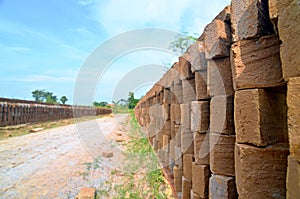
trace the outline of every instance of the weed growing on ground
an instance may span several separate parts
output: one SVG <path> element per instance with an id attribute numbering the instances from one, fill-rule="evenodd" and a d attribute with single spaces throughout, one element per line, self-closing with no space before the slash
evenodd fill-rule
<path id="1" fill-rule="evenodd" d="M 102 199 L 102 198 L 123 199 L 139 199 L 150 198 L 163 199 L 170 198 L 171 193 L 170 189 L 165 180 L 162 172 L 158 165 L 158 161 L 152 148 L 144 134 L 141 130 L 134 115 L 133 111 L 129 111 L 129 134 L 128 132 L 129 141 L 125 144 L 126 148 L 125 155 L 126 153 L 126 161 L 124 161 L 124 171 L 112 170 L 107 180 L 104 180 L 99 187 L 95 187 L 97 191 L 97 198 Z M 87 171 L 97 168 L 96 165 L 100 165 L 99 160 L 95 160 L 94 163 L 90 163 L 86 164 Z"/>

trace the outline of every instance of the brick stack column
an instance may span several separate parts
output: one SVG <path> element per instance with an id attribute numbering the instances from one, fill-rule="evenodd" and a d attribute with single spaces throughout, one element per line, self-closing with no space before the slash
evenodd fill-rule
<path id="1" fill-rule="evenodd" d="M 275 29 L 269 18 L 268 5 L 268 1 L 248 0 L 242 2 L 238 0 L 232 0 L 232 13 L 231 17 L 234 42 L 231 53 L 231 62 L 233 74 L 234 86 L 236 92 L 234 104 L 235 110 L 235 127 L 236 131 L 235 164 L 236 180 L 238 193 L 240 198 L 285 198 L 286 193 L 285 188 L 288 148 L 287 143 L 286 106 L 285 96 L 286 92 L 285 83 L 282 77 L 282 72 L 279 51 L 280 42 L 278 37 L 275 33 Z"/>
<path id="2" fill-rule="evenodd" d="M 300 48 L 300 29 L 299 22 L 300 14 L 299 1 L 295 0 L 269 0 L 269 11 L 271 19 L 276 24 L 280 39 L 282 43 L 280 47 L 280 54 L 282 66 L 283 79 L 288 82 L 287 87 L 287 103 L 288 109 L 287 113 L 288 117 L 288 135 L 290 151 L 288 158 L 287 179 L 286 184 L 287 194 L 287 198 L 294 199 L 299 198 L 300 192 L 300 113 L 299 109 L 300 97 L 300 60 L 299 56 Z"/>

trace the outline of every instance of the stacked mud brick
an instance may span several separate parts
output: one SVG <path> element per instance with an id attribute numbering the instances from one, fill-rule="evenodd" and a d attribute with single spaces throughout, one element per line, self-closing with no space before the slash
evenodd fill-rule
<path id="1" fill-rule="evenodd" d="M 6 99 L 2 98 L 0 100 L 0 126 L 2 127 L 11 125 L 15 125 L 29 123 L 54 120 L 65 119 L 75 117 L 90 116 L 102 114 L 107 114 L 111 113 L 111 109 L 105 109 L 80 106 L 74 106 L 74 107 L 66 105 L 55 105 L 51 104 L 39 103 L 31 101 Z"/>
<path id="2" fill-rule="evenodd" d="M 174 190 L 174 195 L 184 199 L 195 198 L 227 199 L 239 198 L 243 199 L 254 198 L 299 198 L 300 194 L 300 61 L 299 54 L 300 39 L 299 17 L 300 9 L 299 0 L 232 0 L 231 5 L 227 7 L 209 24 L 205 28 L 203 33 L 195 43 L 190 46 L 187 50 L 164 76 L 153 87 L 138 104 L 135 110 L 136 117 L 146 133 Z"/>
<path id="3" fill-rule="evenodd" d="M 237 190 L 240 198 L 285 198 L 286 194 L 286 177 L 288 149 L 287 126 L 286 86 L 282 76 L 282 70 L 280 58 L 280 41 L 276 29 L 269 17 L 268 1 L 246 1 L 232 0 L 232 29 L 234 42 L 231 48 L 231 61 L 235 93 L 234 108 L 235 112 L 234 117 L 236 133 L 235 160 L 235 167 Z"/>
<path id="4" fill-rule="evenodd" d="M 299 109 L 300 101 L 300 58 L 299 54 L 300 50 L 300 27 L 299 23 L 300 15 L 300 4 L 299 0 L 273 0 L 269 2 L 269 8 L 270 17 L 276 28 L 276 32 L 279 36 L 281 42 L 280 49 L 280 55 L 282 66 L 282 72 L 284 80 L 287 82 L 287 103 L 288 111 L 287 109 L 288 123 L 288 133 L 290 154 L 288 157 L 287 180 L 287 198 L 295 199 L 300 197 L 300 107 Z"/>

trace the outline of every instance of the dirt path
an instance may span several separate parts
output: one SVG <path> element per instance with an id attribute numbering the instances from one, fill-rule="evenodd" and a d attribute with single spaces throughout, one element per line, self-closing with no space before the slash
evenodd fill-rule
<path id="1" fill-rule="evenodd" d="M 8 139 L 0 141 L 0 198 L 73 198 L 83 186 L 92 186 L 100 183 L 100 181 L 105 179 L 106 174 L 104 169 L 101 173 L 95 174 L 88 179 L 84 179 L 81 173 L 85 171 L 85 167 L 84 163 L 93 161 L 94 157 L 90 153 L 91 150 L 96 150 L 99 140 L 103 135 L 107 137 L 112 133 L 119 130 L 127 119 L 127 115 L 120 115 L 113 118 L 101 118 L 96 121 L 88 121 L 80 123 L 76 125 L 70 125 L 23 136 Z M 86 144 L 89 138 L 93 141 Z M 86 147 L 88 145 L 93 147 Z"/>

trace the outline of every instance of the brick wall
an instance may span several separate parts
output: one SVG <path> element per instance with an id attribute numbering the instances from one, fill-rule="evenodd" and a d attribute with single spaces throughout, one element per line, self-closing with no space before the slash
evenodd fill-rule
<path id="1" fill-rule="evenodd" d="M 111 113 L 111 109 L 99 108 L 88 107 L 80 106 L 60 105 L 56 105 L 43 103 L 39 103 L 32 101 L 19 100 L 0 98 L 0 126 L 16 125 L 21 124 L 37 122 L 46 121 L 65 119 L 75 117 L 89 116 L 93 116 L 101 114 L 107 114 Z"/>
<path id="2" fill-rule="evenodd" d="M 213 199 L 232 198 L 248 199 L 253 198 L 297 198 L 300 194 L 300 70 L 299 48 L 300 44 L 300 34 L 299 17 L 300 9 L 298 0 L 245 0 L 232 0 L 231 5 L 222 10 L 211 23 L 207 25 L 203 33 L 195 43 L 190 46 L 187 50 L 172 67 L 150 90 L 139 103 L 135 109 L 135 115 L 153 147 L 175 191 L 178 198 L 188 199 L 209 198 Z"/>

